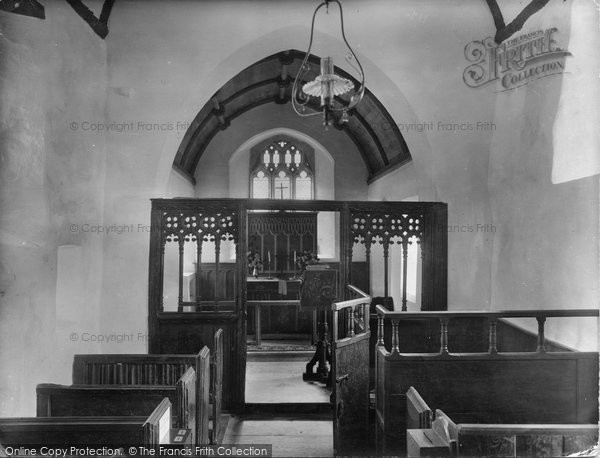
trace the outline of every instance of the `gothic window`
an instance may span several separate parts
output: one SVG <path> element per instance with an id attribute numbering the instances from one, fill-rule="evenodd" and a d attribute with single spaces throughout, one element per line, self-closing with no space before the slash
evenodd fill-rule
<path id="1" fill-rule="evenodd" d="M 299 199 L 310 200 L 314 198 L 314 172 L 308 159 L 301 149 L 291 141 L 282 139 L 267 144 L 264 149 L 260 152 L 258 161 L 254 161 L 254 167 L 251 168 L 250 177 L 251 190 L 250 194 L 252 198 L 293 199 Z"/>
<path id="2" fill-rule="evenodd" d="M 253 197 L 256 198 L 269 198 L 271 194 L 270 185 L 270 179 L 267 175 L 264 170 L 258 170 L 254 175 L 252 179 Z"/>

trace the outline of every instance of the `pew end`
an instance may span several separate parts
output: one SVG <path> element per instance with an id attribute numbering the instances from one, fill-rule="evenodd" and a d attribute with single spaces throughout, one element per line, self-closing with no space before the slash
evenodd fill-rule
<path id="1" fill-rule="evenodd" d="M 94 416 L 38 417 L 0 418 L 0 443 L 5 447 L 39 446 L 44 445 L 78 447 L 114 445 L 117 449 L 121 444 L 125 446 L 136 445 L 151 447 L 170 443 L 170 431 L 172 427 L 171 403 L 168 398 L 163 398 L 148 416 Z"/>
<path id="2" fill-rule="evenodd" d="M 424 429 L 431 428 L 431 425 L 433 417 L 433 413 L 429 407 L 414 387 L 411 386 L 406 394 L 407 408 L 407 416 L 406 425 L 407 429 Z"/>
<path id="3" fill-rule="evenodd" d="M 168 398 L 164 398 L 156 408 L 150 415 L 143 425 L 144 443 L 161 444 L 170 444 L 172 424 L 172 405 Z"/>

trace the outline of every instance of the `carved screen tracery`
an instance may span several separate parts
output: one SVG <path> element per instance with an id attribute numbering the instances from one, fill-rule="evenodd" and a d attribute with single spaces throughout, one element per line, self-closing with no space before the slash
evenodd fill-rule
<path id="1" fill-rule="evenodd" d="M 423 254 L 422 246 L 423 234 L 423 213 L 407 214 L 392 214 L 384 212 L 357 211 L 351 214 L 351 234 L 355 244 L 364 244 L 369 272 L 371 267 L 371 249 L 374 244 L 381 244 L 383 249 L 383 266 L 384 296 L 389 297 L 389 267 L 390 249 L 392 245 L 399 245 L 402 250 L 402 281 L 401 285 L 402 297 L 402 310 L 407 311 L 407 291 L 409 267 L 409 246 L 417 243 L 421 249 L 421 258 Z"/>
<path id="2" fill-rule="evenodd" d="M 224 242 L 233 242 L 234 249 L 237 249 L 239 224 L 238 211 L 216 206 L 214 207 L 205 207 L 200 210 L 165 210 L 162 214 L 162 230 L 161 249 L 164 255 L 166 244 L 171 243 L 178 244 L 178 294 L 177 303 L 179 312 L 183 310 L 184 302 L 184 260 L 186 256 L 186 248 L 194 247 L 195 269 L 194 281 L 196 294 L 195 301 L 198 306 L 202 298 L 200 283 L 201 278 L 200 271 L 202 264 L 203 251 L 205 244 L 214 251 L 215 269 L 214 298 L 218 303 L 220 290 L 219 279 L 219 267 L 221 255 L 221 247 Z"/>

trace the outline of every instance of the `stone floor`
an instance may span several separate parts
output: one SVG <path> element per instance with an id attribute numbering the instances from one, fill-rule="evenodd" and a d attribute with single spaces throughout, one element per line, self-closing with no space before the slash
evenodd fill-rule
<path id="1" fill-rule="evenodd" d="M 242 416 L 235 416 L 230 419 L 228 428 L 223 439 L 223 444 L 247 445 L 256 445 L 261 444 L 272 445 L 273 457 L 333 457 L 333 432 L 332 421 L 324 419 L 320 416 L 303 415 L 295 414 L 292 419 L 279 417 L 254 416 L 249 418 Z"/>
<path id="2" fill-rule="evenodd" d="M 257 412 L 234 416 L 230 419 L 222 444 L 248 445 L 271 444 L 274 457 L 333 457 L 333 425 L 328 405 L 318 413 L 310 413 L 310 405 L 329 403 L 330 392 L 322 383 L 302 381 L 302 377 L 306 364 L 312 356 L 312 352 L 295 351 L 297 352 L 264 352 L 248 353 L 246 380 L 246 402 L 253 405 Z M 308 406 L 305 410 L 297 407 Z"/>
<path id="3" fill-rule="evenodd" d="M 311 358 L 312 352 L 284 352 L 275 354 L 269 353 L 248 353 L 246 376 L 246 403 L 314 403 L 329 402 L 330 392 L 322 383 L 302 380 L 302 375 L 306 368 L 306 364 Z"/>

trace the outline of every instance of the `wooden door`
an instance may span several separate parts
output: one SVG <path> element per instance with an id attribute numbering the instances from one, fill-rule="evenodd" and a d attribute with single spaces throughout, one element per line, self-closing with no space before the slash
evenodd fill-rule
<path id="1" fill-rule="evenodd" d="M 366 452 L 369 439 L 369 339 L 370 335 L 368 309 L 371 298 L 361 291 L 352 287 L 348 287 L 358 294 L 359 298 L 333 304 L 332 341 L 332 379 L 334 414 L 334 450 L 336 455 L 358 454 Z"/>

